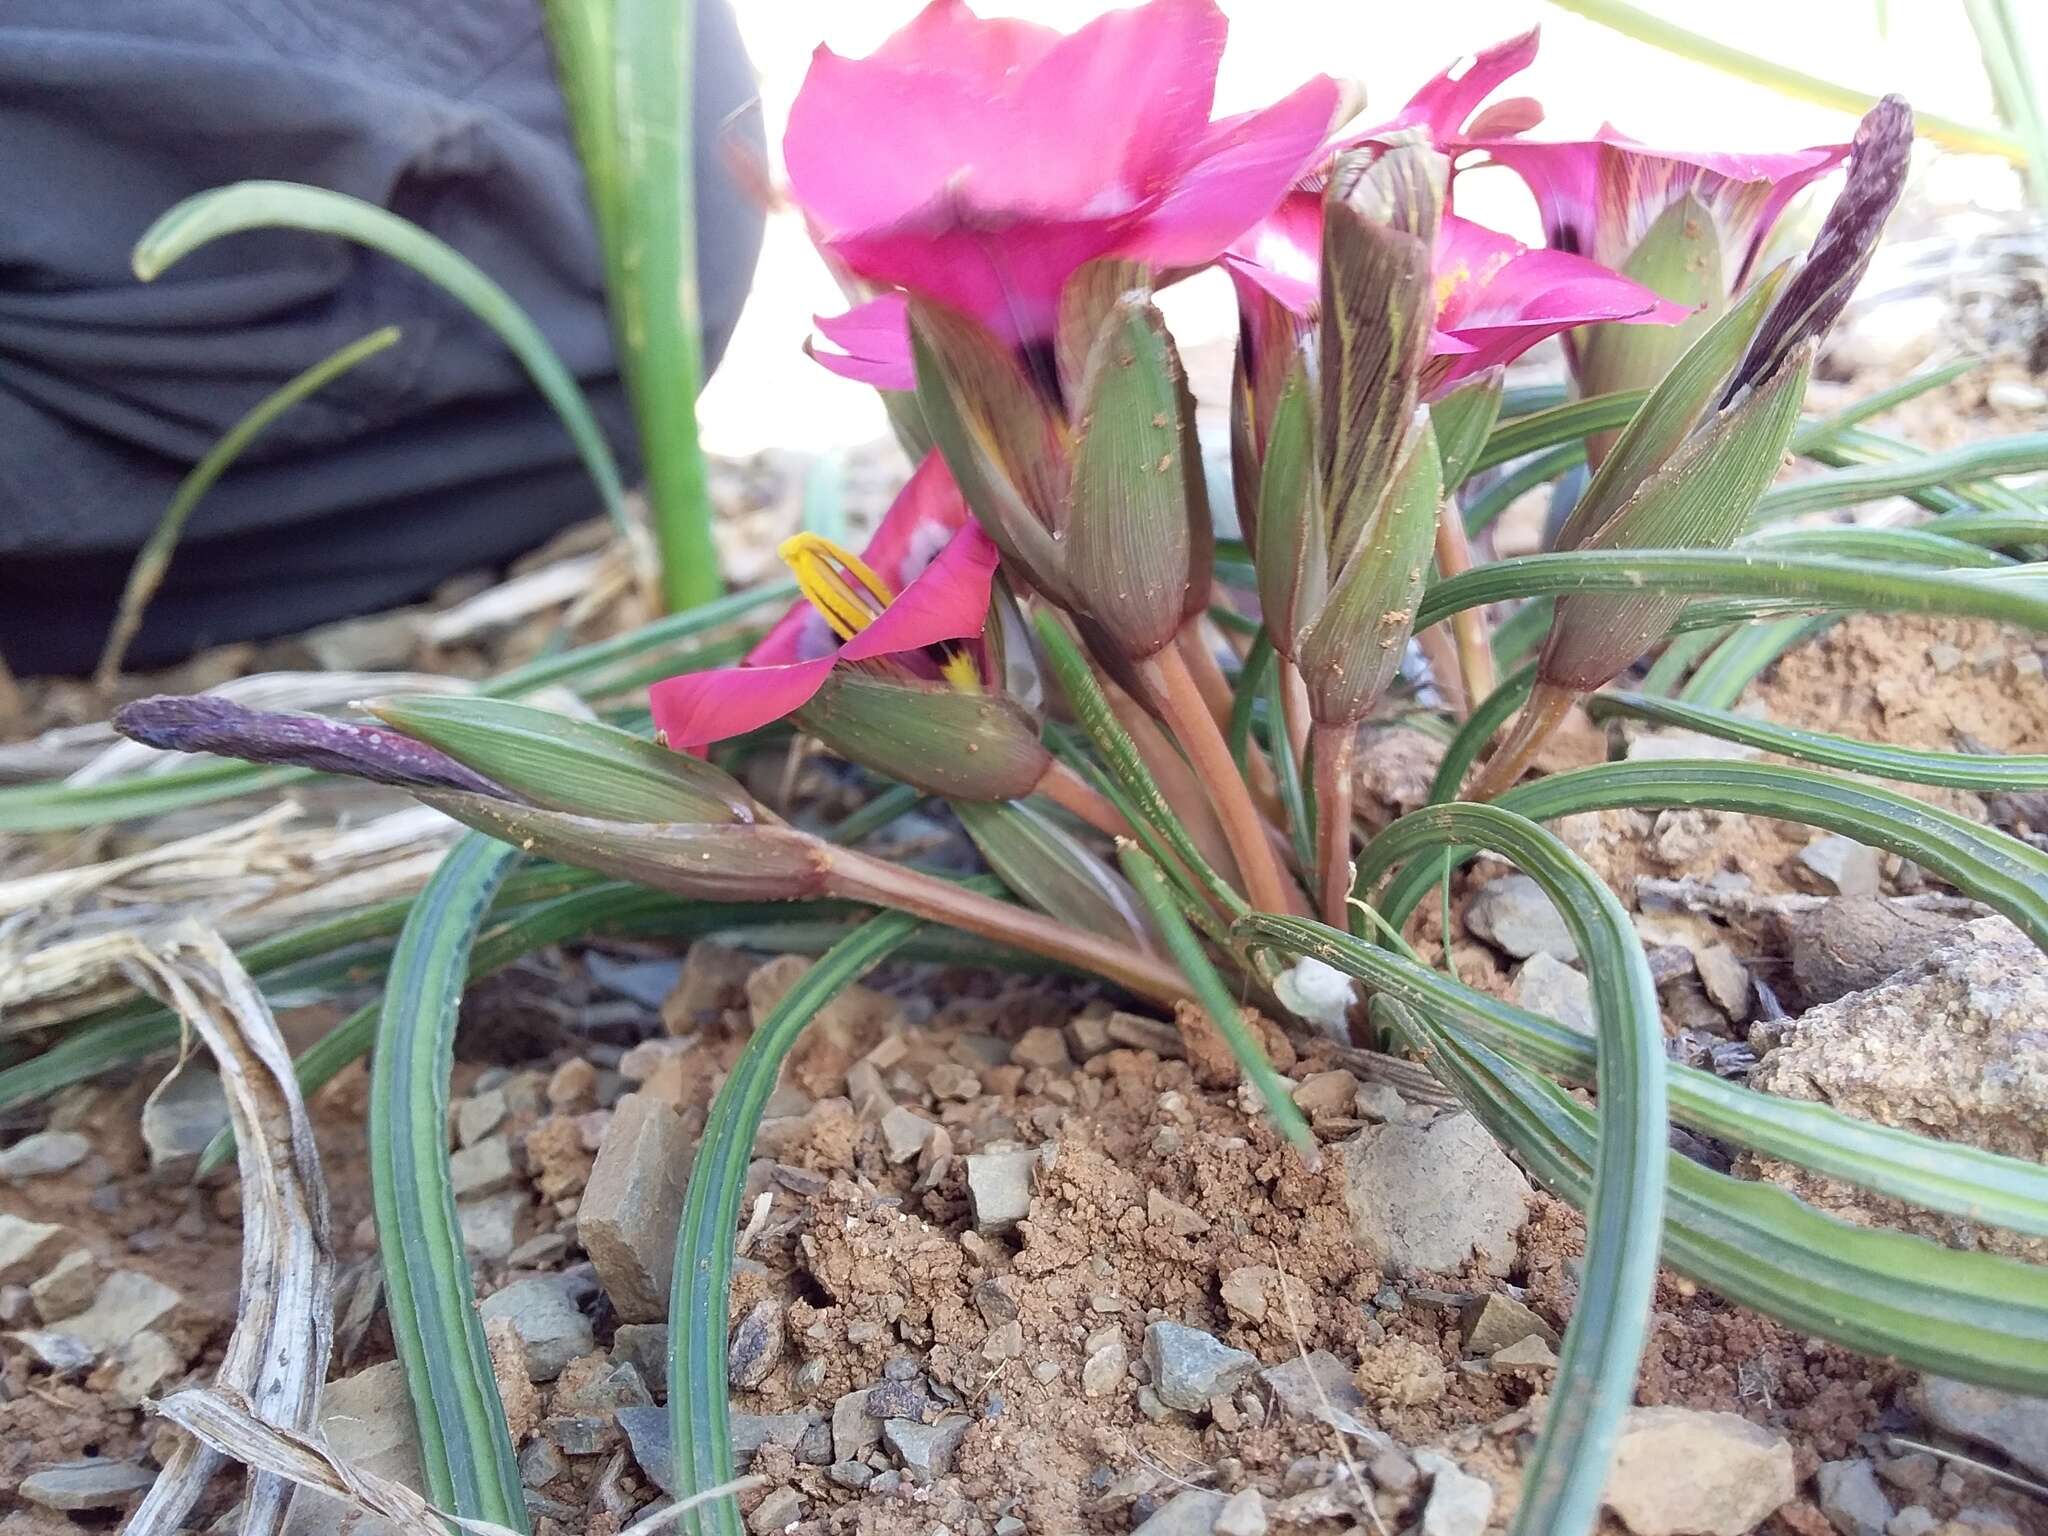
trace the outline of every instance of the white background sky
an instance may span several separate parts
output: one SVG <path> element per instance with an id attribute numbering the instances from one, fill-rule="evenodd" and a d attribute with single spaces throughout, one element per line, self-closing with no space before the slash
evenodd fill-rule
<path id="1" fill-rule="evenodd" d="M 1218 87 L 1219 113 L 1266 105 L 1317 71 L 1363 82 L 1369 121 L 1394 109 L 1421 83 L 1458 56 L 1541 23 L 1544 39 L 1538 63 L 1505 92 L 1535 95 L 1547 109 L 1541 136 L 1581 135 L 1607 120 L 1641 140 L 1678 147 L 1765 150 L 1839 141 L 1852 127 L 1846 115 L 1800 104 L 1621 37 L 1540 0 L 1219 0 L 1232 22 Z M 700 409 L 707 448 L 730 455 L 791 442 L 819 450 L 865 441 L 887 430 L 871 391 L 828 374 L 801 354 L 812 314 L 845 307 L 793 214 L 771 217 L 754 292 L 720 371 L 707 389 Z M 1738 46 L 1870 91 L 1900 90 L 1920 109 L 1975 122 L 1991 122 L 1989 92 L 1960 0 L 1890 0 L 1886 33 L 1877 29 L 1878 0 L 1648 0 L 1646 8 Z M 823 42 L 842 54 L 862 55 L 919 9 L 911 0 L 735 0 L 740 25 L 758 75 L 772 160 L 779 176 L 780 133 L 814 47 Z M 1492 172 L 1460 180 L 1460 209 L 1533 243 L 1539 238 L 1532 206 L 1514 177 Z M 1232 322 L 1226 284 L 1211 273 L 1167 295 L 1169 318 L 1184 344 L 1225 333 Z M 1023 16 L 1068 30 L 1110 7 L 1099 0 L 983 0 L 979 13 Z"/>

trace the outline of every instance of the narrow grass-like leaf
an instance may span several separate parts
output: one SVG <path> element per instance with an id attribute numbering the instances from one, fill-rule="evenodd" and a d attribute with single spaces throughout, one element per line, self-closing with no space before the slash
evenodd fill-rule
<path id="1" fill-rule="evenodd" d="M 1679 696 L 1693 703 L 1727 708 L 1737 702 L 1750 683 L 1781 656 L 1839 623 L 1839 615 L 1824 614 L 1815 616 L 1795 616 L 1739 626 L 1725 636 L 1688 680 Z M 1715 631 L 1701 631 L 1711 641 Z"/>
<path id="2" fill-rule="evenodd" d="M 703 760 L 673 751 L 614 727 L 511 701 L 444 695 L 411 695 L 370 701 L 369 711 L 398 730 L 436 747 L 465 765 L 537 803 L 584 815 L 629 821 L 752 821 L 753 800 L 739 784 Z"/>
<path id="3" fill-rule="evenodd" d="M 1475 843 L 1508 858 L 1538 883 L 1560 912 L 1585 961 L 1598 1028 L 1599 1135 L 1587 1200 L 1587 1238 L 1578 1301 L 1565 1336 L 1548 1418 L 1529 1467 L 1513 1530 L 1520 1536 L 1573 1536 L 1595 1525 L 1622 1418 L 1631 1403 L 1655 1282 L 1664 1196 L 1666 1122 L 1664 1038 L 1655 984 L 1634 926 L 1617 897 L 1553 833 L 1498 806 L 1451 804 L 1425 807 L 1399 819 L 1372 840 L 1376 861 L 1386 867 L 1443 844 Z"/>
<path id="4" fill-rule="evenodd" d="M 1117 721 L 1090 666 L 1055 615 L 1042 609 L 1035 617 L 1041 644 L 1077 721 L 1093 743 L 1113 781 L 1137 814 L 1132 824 L 1148 827 L 1171 850 L 1177 864 L 1200 881 L 1204 892 L 1223 913 L 1243 911 L 1244 901 L 1209 865 L 1165 799 L 1123 726 Z"/>
<path id="5" fill-rule="evenodd" d="M 1443 467 L 1443 481 L 1447 495 L 1454 492 L 1463 484 L 1498 421 L 1503 392 L 1504 371 L 1495 367 L 1468 381 L 1429 407 Z M 1641 327 L 1618 327 L 1614 329 L 1646 329 Z"/>
<path id="6" fill-rule="evenodd" d="M 910 813 L 927 797 L 913 786 L 897 784 L 882 790 L 836 824 L 825 834 L 828 841 L 840 846 L 855 846 Z"/>
<path id="7" fill-rule="evenodd" d="M 1552 0 L 1553 4 L 1653 46 L 1776 91 L 1785 96 L 1860 116 L 1876 104 L 1879 98 L 1764 57 L 1748 53 L 1654 15 L 1625 0 Z M 1958 152 L 1997 155 L 2016 165 L 2025 164 L 2025 151 L 2015 137 L 1998 131 L 1924 113 L 1917 115 L 1920 135 Z"/>
<path id="8" fill-rule="evenodd" d="M 1795 527 L 1771 525 L 1744 536 L 1739 542 L 1743 548 L 1786 553 L 1802 553 L 1933 566 L 1944 569 L 1994 569 L 2013 563 L 1990 549 L 1937 532 L 1932 528 Z"/>
<path id="9" fill-rule="evenodd" d="M 1096 853 L 1033 805 L 1020 801 L 963 801 L 951 802 L 956 815 L 989 866 L 1015 894 L 1048 915 L 1086 931 L 1113 936 L 1139 950 L 1156 953 L 1159 947 L 1140 905 L 1123 879 Z"/>
<path id="10" fill-rule="evenodd" d="M 1493 633 L 1493 648 L 1497 668 L 1514 668 L 1533 655 L 1549 628 L 1554 616 L 1556 599 L 1551 595 L 1542 595 L 1519 605 Z"/>
<path id="11" fill-rule="evenodd" d="M 1475 537 L 1490 527 L 1509 506 L 1527 492 L 1556 479 L 1586 462 L 1586 450 L 1582 441 L 1556 447 L 1534 456 L 1473 496 L 1463 509 L 1468 536 Z"/>
<path id="12" fill-rule="evenodd" d="M 425 230 L 375 204 L 323 188 L 291 182 L 251 180 L 197 194 L 178 203 L 151 224 L 134 247 L 132 265 L 137 277 L 148 282 L 193 251 L 223 236 L 252 229 L 282 227 L 341 237 L 371 247 L 408 265 L 458 300 L 505 342 L 561 418 L 622 537 L 632 534 L 618 464 L 579 384 L 540 331 L 505 290 L 468 259 Z"/>
<path id="13" fill-rule="evenodd" d="M 1666 1062 L 1667 1093 L 1673 1119 L 1708 1136 L 1830 1176 L 1866 1190 L 1950 1215 L 2030 1235 L 2048 1235 L 2048 1167 L 1958 1143 L 1939 1141 L 1850 1116 L 1821 1103 L 1775 1097 L 1723 1080 L 1711 1072 Z M 1237 937 L 1314 957 L 1368 984 L 1375 992 L 1433 1015 L 1464 1038 L 1568 1081 L 1592 1084 L 1597 1060 L 1595 1040 L 1585 1033 L 1458 983 L 1407 956 L 1305 919 L 1256 913 L 1238 924 Z"/>
<path id="14" fill-rule="evenodd" d="M 1275 732 L 1272 759 L 1277 787 L 1285 817 L 1287 834 L 1297 863 L 1303 871 L 1316 869 L 1317 806 L 1303 775 L 1303 770 L 1281 725 Z M 1278 669 L 1271 669 L 1264 680 L 1269 721 L 1284 722 L 1283 681 Z"/>
<path id="15" fill-rule="evenodd" d="M 1626 692 L 1596 694 L 1586 705 L 1595 719 L 1614 713 L 1683 728 L 1826 766 L 1895 780 L 1972 790 L 1980 793 L 2048 788 L 2048 754 L 1964 754 L 1909 748 L 1787 726 L 1720 708 Z"/>
<path id="16" fill-rule="evenodd" d="M 1932 487 L 1967 484 L 1994 476 L 2048 470 L 2048 432 L 1988 439 L 1892 464 L 1872 464 L 1822 472 L 1775 487 L 1760 500 L 1754 518 L 1758 522 L 1858 505 L 1884 497 Z"/>
<path id="17" fill-rule="evenodd" d="M 1991 547 L 2048 546 L 2048 513 L 2040 510 L 2010 511 L 1967 510 L 1948 513 L 1925 525 L 1924 531 L 1954 540 Z"/>
<path id="18" fill-rule="evenodd" d="M 1256 634 L 1235 680 L 1231 713 L 1225 737 L 1241 774 L 1246 768 L 1257 704 L 1264 696 L 1265 679 L 1274 667 L 1275 653 L 1269 635 L 1262 626 Z"/>
<path id="19" fill-rule="evenodd" d="M 1793 434 L 1791 450 L 1802 455 L 1829 446 L 1845 433 L 1984 366 L 1982 357 L 1966 357 L 1913 375 L 1895 385 L 1873 393 L 1825 417 L 1804 422 Z"/>
<path id="20" fill-rule="evenodd" d="M 161 584 L 192 510 L 249 445 L 278 417 L 349 370 L 395 344 L 401 337 L 397 326 L 385 326 L 349 344 L 305 370 L 268 395 L 224 433 L 181 480 L 163 514 L 133 562 L 119 601 L 118 609 L 95 672 L 95 686 L 109 690 L 118 677 L 125 654 L 143 620 L 147 606 Z"/>
<path id="21" fill-rule="evenodd" d="M 1187 980 L 1198 1001 L 1224 1037 L 1246 1078 L 1254 1085 L 1276 1127 L 1312 1167 L 1320 1161 L 1312 1133 L 1263 1048 L 1245 1026 L 1239 1005 L 1182 915 L 1159 865 L 1134 844 L 1124 843 L 1118 849 L 1123 869 L 1164 939 L 1168 955 Z"/>
<path id="22" fill-rule="evenodd" d="M 1634 390 L 1585 398 L 1506 420 L 1497 425 L 1471 467 L 1472 474 L 1539 451 L 1573 443 L 1583 444 L 1585 437 L 1625 427 L 1648 396 L 1648 390 Z"/>
<path id="23" fill-rule="evenodd" d="M 1775 818 L 1838 833 L 1901 855 L 2008 917 L 2048 948 L 2048 855 L 2009 835 L 1879 786 L 1803 768 L 1763 763 L 1672 760 L 1610 763 L 1536 779 L 1503 793 L 1496 803 L 1540 822 L 1594 810 L 1702 808 Z M 1397 928 L 1437 880 L 1438 863 L 1419 860 L 1401 872 L 1377 908 Z M 1357 890 L 1364 896 L 1386 870 L 1377 839 L 1360 859 Z"/>
<path id="24" fill-rule="evenodd" d="M 728 1295 L 739 1211 L 755 1135 L 782 1063 L 813 1016 L 841 990 L 908 939 L 919 925 L 916 919 L 889 912 L 865 922 L 804 974 L 757 1028 L 714 1100 L 691 1170 L 677 1244 L 670 1308 L 669 1408 L 678 1493 L 685 1496 L 732 1481 L 733 1474 L 727 1383 Z M 701 1507 L 686 1517 L 686 1530 L 723 1536 L 744 1536 L 737 1505 L 728 1497 Z"/>
<path id="25" fill-rule="evenodd" d="M 636 661 L 673 644 L 740 621 L 766 607 L 788 604 L 799 596 L 795 582 L 785 579 L 766 583 L 662 618 L 640 628 L 552 656 L 539 657 L 486 683 L 482 691 L 494 697 L 521 696 L 556 683 L 578 688 L 617 663 Z"/>
<path id="26" fill-rule="evenodd" d="M 1425 594 L 1415 626 L 1421 630 L 1467 608 L 1524 597 L 1591 591 L 1626 593 L 1652 591 L 1795 601 L 1805 605 L 1988 618 L 2048 631 L 2048 578 L 2031 567 L 2011 568 L 2020 580 L 2000 580 L 2004 572 L 1962 573 L 1924 570 L 1827 557 L 1769 554 L 1740 548 L 1733 550 L 1592 550 L 1525 556 L 1499 561 L 1442 581 Z"/>
<path id="27" fill-rule="evenodd" d="M 529 1528 L 517 1462 L 489 1359 L 450 1181 L 448 1140 L 449 1076 L 457 1012 L 475 935 L 503 879 L 519 856 L 518 850 L 472 834 L 455 846 L 422 893 L 402 932 L 383 1000 L 372 1072 L 368 1145 L 373 1198 L 390 1323 L 419 1432 L 423 1492 L 440 1508 L 522 1532 Z"/>
<path id="28" fill-rule="evenodd" d="M 1532 660 L 1518 667 L 1472 710 L 1449 744 L 1433 778 L 1428 797 L 1430 805 L 1454 801 L 1468 773 L 1498 731 L 1527 700 L 1535 682 L 1535 664 Z"/>
<path id="29" fill-rule="evenodd" d="M 1684 682 L 1696 663 L 1723 640 L 1730 630 L 1717 626 L 1690 630 L 1672 634 L 1646 671 L 1641 687 L 1644 692 L 1659 695 L 1672 693 Z"/>

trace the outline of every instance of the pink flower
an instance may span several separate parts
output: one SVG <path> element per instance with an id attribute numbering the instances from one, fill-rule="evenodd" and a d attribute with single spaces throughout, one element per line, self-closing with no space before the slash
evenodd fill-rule
<path id="1" fill-rule="evenodd" d="M 739 666 L 684 674 L 653 685 L 650 698 L 656 726 L 673 749 L 691 750 L 759 728 L 800 709 L 815 696 L 834 667 L 851 664 L 931 681 L 960 659 L 959 642 L 979 639 L 987 616 L 998 552 L 971 517 L 941 456 L 929 454 L 895 500 L 860 559 L 803 534 L 784 547 L 807 597 L 788 612 Z"/>
<path id="2" fill-rule="evenodd" d="M 1437 312 L 1430 344 L 1432 359 L 1422 384 L 1432 399 L 1483 369 L 1510 362 L 1547 337 L 1591 323 L 1678 324 L 1690 311 L 1592 261 L 1562 252 L 1527 248 L 1511 238 L 1448 213 L 1443 218 L 1433 261 Z M 1226 254 L 1224 261 L 1243 293 L 1247 285 L 1266 292 L 1296 315 L 1310 316 L 1317 306 L 1322 216 L 1319 195 L 1301 189 Z"/>
<path id="3" fill-rule="evenodd" d="M 1544 143 L 1515 138 L 1491 139 L 1475 144 L 1523 177 L 1539 205 L 1548 244 L 1556 250 L 1584 255 L 1608 267 L 1624 264 L 1657 218 L 1689 193 L 1711 212 L 1721 247 L 1721 272 L 1728 293 L 1745 286 L 1771 227 L 1795 195 L 1846 158 L 1848 144 L 1820 146 L 1783 154 L 1737 154 L 1659 150 L 1637 143 L 1605 126 L 1592 140 Z"/>
<path id="4" fill-rule="evenodd" d="M 1228 24 L 1211 0 L 1161 0 L 1104 15 L 1069 36 L 1017 21 L 980 20 L 959 0 L 936 0 L 866 59 L 846 59 L 820 48 L 794 104 L 783 147 L 792 190 L 828 260 L 868 284 L 914 292 L 972 315 L 1014 344 L 1050 336 L 1063 283 L 1086 260 L 1117 257 L 1176 272 L 1205 265 L 1275 205 L 1318 156 L 1338 99 L 1334 83 L 1320 75 L 1264 111 L 1211 121 L 1214 84 Z M 854 377 L 897 380 L 907 375 L 907 343 L 887 312 L 867 306 L 822 327 L 846 355 L 820 360 Z"/>
<path id="5" fill-rule="evenodd" d="M 1543 110 L 1532 98 L 1511 98 L 1480 111 L 1483 102 L 1497 87 L 1535 62 L 1540 39 L 1538 29 L 1534 29 L 1458 61 L 1423 86 L 1393 119 L 1376 127 L 1344 138 L 1333 149 L 1351 148 L 1407 128 L 1424 127 L 1439 146 L 1457 150 L 1474 139 L 1488 139 L 1524 132 L 1542 122 Z"/>

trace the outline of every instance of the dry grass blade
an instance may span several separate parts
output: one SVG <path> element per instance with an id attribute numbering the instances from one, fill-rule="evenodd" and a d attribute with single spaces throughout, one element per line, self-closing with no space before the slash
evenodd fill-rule
<path id="1" fill-rule="evenodd" d="M 312 1423 L 331 1348 L 335 1264 L 327 1195 L 309 1118 L 297 1087 L 290 1054 L 261 995 L 219 935 L 191 923 L 156 948 L 134 942 L 130 959 L 148 987 L 205 1041 L 217 1064 L 237 1139 L 244 1235 L 238 1318 L 216 1376 L 220 1388 L 263 1405 L 267 1418 L 294 1429 Z M 202 1437 L 180 1443 L 127 1528 L 130 1536 L 151 1536 L 178 1530 L 224 1454 Z M 259 1468 L 252 1477 L 243 1502 L 242 1536 L 268 1536 L 282 1528 L 291 1493 L 290 1480 Z"/>
<path id="2" fill-rule="evenodd" d="M 311 1435 L 262 1421 L 243 1394 L 218 1388 L 197 1388 L 176 1393 L 157 1404 L 155 1411 L 219 1455 L 241 1462 L 257 1474 L 316 1490 L 344 1502 L 410 1536 L 445 1536 L 448 1523 L 482 1536 L 498 1536 L 509 1529 L 489 1522 L 450 1516 L 435 1509 L 416 1491 L 398 1482 L 346 1465 Z M 628 1527 L 620 1536 L 651 1536 L 694 1506 L 757 1486 L 759 1478 L 745 1477 L 664 1506 Z"/>

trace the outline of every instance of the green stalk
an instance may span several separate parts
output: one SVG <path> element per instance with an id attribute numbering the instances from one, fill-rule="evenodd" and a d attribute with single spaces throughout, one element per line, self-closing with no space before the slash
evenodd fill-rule
<path id="1" fill-rule="evenodd" d="M 1553 4 L 1642 42 L 1768 88 L 1793 99 L 1840 110 L 1859 118 L 1877 103 L 1879 97 L 1723 44 L 1650 14 L 1624 0 L 1550 0 Z M 2026 149 L 2010 135 L 1917 111 L 1914 118 L 1919 135 L 1958 152 L 1997 155 L 2018 166 L 2027 163 Z"/>
<path id="2" fill-rule="evenodd" d="M 611 0 L 616 34 L 612 62 L 617 75 L 614 102 L 621 177 L 614 230 L 620 286 L 612 295 L 615 323 L 641 440 L 650 506 L 660 555 L 663 594 L 670 611 L 682 611 L 718 597 L 723 589 L 715 543 L 707 472 L 698 436 L 696 410 L 702 371 L 700 308 L 696 253 L 693 93 L 696 0 Z"/>

